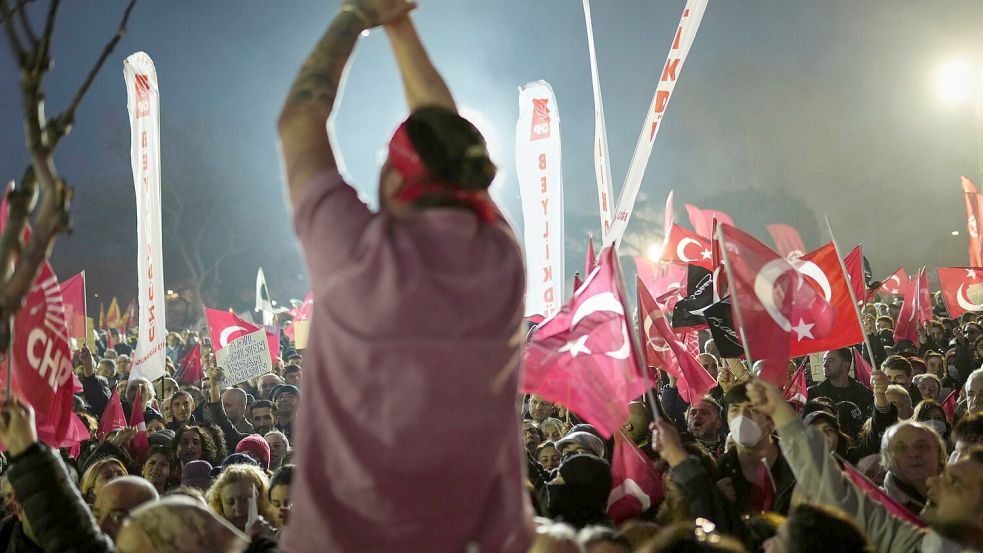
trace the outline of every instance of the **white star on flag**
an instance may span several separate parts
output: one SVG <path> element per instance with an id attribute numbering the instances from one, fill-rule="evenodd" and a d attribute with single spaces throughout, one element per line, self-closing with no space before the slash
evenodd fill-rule
<path id="1" fill-rule="evenodd" d="M 701 253 L 702 259 L 712 259 L 712 253 L 710 249 L 704 249 Z"/>
<path id="2" fill-rule="evenodd" d="M 969 278 L 976 279 L 977 277 L 976 271 L 973 269 L 966 269 L 967 274 L 967 278 Z"/>
<path id="3" fill-rule="evenodd" d="M 815 339 L 811 332 L 813 327 L 815 326 L 814 323 L 807 323 L 801 318 L 796 326 L 792 327 L 792 329 L 797 335 L 796 339 L 799 341 L 806 337 L 810 339 Z"/>
<path id="4" fill-rule="evenodd" d="M 585 345 L 588 338 L 587 333 L 573 341 L 568 342 L 559 348 L 558 352 L 569 352 L 573 358 L 577 357 L 579 353 L 583 353 L 589 355 L 592 353 Z"/>

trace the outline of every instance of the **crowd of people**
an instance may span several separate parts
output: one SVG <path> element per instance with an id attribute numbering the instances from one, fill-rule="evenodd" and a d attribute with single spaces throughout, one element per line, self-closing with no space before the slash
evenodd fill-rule
<path id="1" fill-rule="evenodd" d="M 698 361 L 717 382 L 705 396 L 685 401 L 676 380 L 654 366 L 656 392 L 629 403 L 625 422 L 614 438 L 603 434 L 571 407 L 544 397 L 518 395 L 526 323 L 523 319 L 524 267 L 515 238 L 486 193 L 496 173 L 480 133 L 464 119 L 408 19 L 416 4 L 402 0 L 346 0 L 293 83 L 278 122 L 296 233 L 305 252 L 314 303 L 308 347 L 299 352 L 285 335 L 271 373 L 231 384 L 214 361 L 207 333 L 185 328 L 167 335 L 166 376 L 153 382 L 130 374 L 134 336 L 103 335 L 94 349 L 82 346 L 72 356 L 81 387 L 74 408 L 91 435 L 76 448 L 56 450 L 39 441 L 34 408 L 16 397 L 0 404 L 4 522 L 0 526 L 0 550 L 9 552 L 232 553 L 252 552 L 561 553 L 700 552 L 841 553 L 983 550 L 983 330 L 975 313 L 951 319 L 940 300 L 916 342 L 893 339 L 899 298 L 883 294 L 863 306 L 865 343 L 824 352 L 821 370 L 807 370 L 808 397 L 788 400 L 784 391 L 756 377 L 754 365 L 721 355 L 707 334 Z M 383 26 L 401 72 L 411 115 L 394 133 L 380 179 L 380 211 L 372 214 L 339 172 L 339 157 L 326 131 L 353 47 L 366 30 Z M 614 481 L 617 436 L 634 445 L 655 482 Z M 204 377 L 191 378 L 177 367 L 197 345 L 204 356 Z M 111 429 L 102 424 L 115 409 L 142 415 L 143 425 Z M 613 516 L 613 501 L 628 494 L 637 500 L 632 516 Z M 857 357 L 872 359 L 873 372 L 861 382 Z M 789 381 L 804 359 L 789 359 Z"/>

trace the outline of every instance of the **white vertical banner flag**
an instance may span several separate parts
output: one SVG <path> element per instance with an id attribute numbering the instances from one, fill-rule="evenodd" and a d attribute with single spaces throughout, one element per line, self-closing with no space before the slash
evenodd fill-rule
<path id="1" fill-rule="evenodd" d="M 137 210 L 137 249 L 139 314 L 138 339 L 132 358 L 131 379 L 138 376 L 154 380 L 165 375 L 165 302 L 162 261 L 162 230 L 161 217 L 159 119 L 159 89 L 154 63 L 145 52 L 138 52 L 128 56 L 124 62 L 124 77 L 127 89 L 127 106 L 131 129 L 131 163 L 134 179 Z"/>
<path id="2" fill-rule="evenodd" d="M 547 318 L 555 314 L 563 304 L 564 264 L 563 196 L 560 131 L 558 111 L 553 90 L 546 81 L 534 81 L 520 87 L 519 100 L 519 117 L 516 129 L 516 166 L 524 220 L 524 247 L 526 262 L 527 284 L 525 313 L 527 317 L 537 315 Z"/>
<path id="3" fill-rule="evenodd" d="M 262 312 L 262 325 L 272 325 L 274 312 L 272 303 L 270 299 L 263 269 L 261 266 L 258 270 L 256 284 L 256 291 L 255 310 Z"/>
<path id="4" fill-rule="evenodd" d="M 602 234 L 602 246 L 608 243 L 608 236 L 612 223 L 613 202 L 612 181 L 606 127 L 596 59 L 596 55 L 589 0 L 583 0 L 583 4 L 587 33 L 589 57 L 594 99 L 595 131 L 593 152 Z"/>
<path id="5" fill-rule="evenodd" d="M 619 245 L 625 232 L 660 125 L 677 80 L 698 30 L 709 0 L 687 0 L 685 7 L 655 93 L 641 131 L 631 162 L 624 186 L 620 195 L 611 231 L 607 237 L 607 242 L 615 241 Z"/>

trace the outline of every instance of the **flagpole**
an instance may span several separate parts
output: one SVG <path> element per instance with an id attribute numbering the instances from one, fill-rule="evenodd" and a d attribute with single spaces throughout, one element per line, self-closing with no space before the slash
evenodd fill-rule
<path id="1" fill-rule="evenodd" d="M 849 286 L 847 286 L 851 301 L 863 338 L 863 342 L 867 351 L 867 356 L 871 364 L 872 370 L 878 370 L 869 338 L 864 330 L 862 315 L 859 308 L 853 284 L 848 281 Z M 827 227 L 834 249 L 838 263 L 845 277 L 849 274 L 840 253 L 839 247 L 831 226 L 830 218 L 826 214 L 825 219 Z M 861 257 L 861 273 L 863 276 L 863 260 Z"/>
<path id="2" fill-rule="evenodd" d="M 738 329 L 747 360 L 749 371 L 753 374 L 753 362 L 748 341 L 746 337 L 743 315 L 740 307 L 740 303 L 736 294 L 731 293 L 730 295 L 734 312 L 737 319 Z M 720 245 L 720 251 L 723 258 L 724 268 L 731 286 L 735 281 L 729 261 L 726 245 L 724 242 L 722 232 L 722 226 L 718 226 L 716 238 Z"/>
<path id="3" fill-rule="evenodd" d="M 6 356 L 5 379 L 5 401 L 9 404 L 12 399 L 12 359 L 14 339 L 14 319 L 12 316 L 9 321 L 9 341 Z"/>

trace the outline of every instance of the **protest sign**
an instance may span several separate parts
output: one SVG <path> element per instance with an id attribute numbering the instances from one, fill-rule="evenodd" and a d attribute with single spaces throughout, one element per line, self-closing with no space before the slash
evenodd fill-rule
<path id="1" fill-rule="evenodd" d="M 260 329 L 254 332 L 243 335 L 229 342 L 227 346 L 215 352 L 217 365 L 223 369 L 226 385 L 233 386 L 266 373 L 272 372 L 272 365 L 269 348 L 264 330 Z"/>

